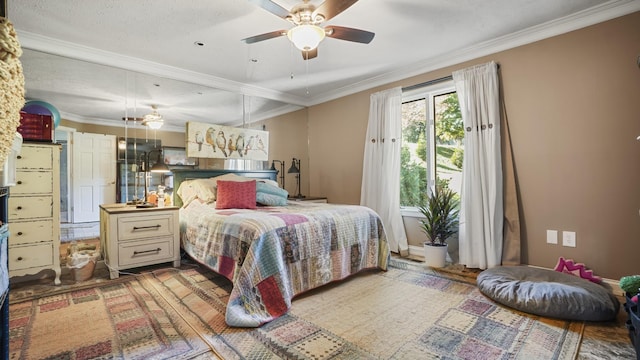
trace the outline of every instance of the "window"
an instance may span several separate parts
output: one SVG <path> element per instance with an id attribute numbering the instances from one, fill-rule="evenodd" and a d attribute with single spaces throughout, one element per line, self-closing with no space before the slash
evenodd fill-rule
<path id="1" fill-rule="evenodd" d="M 451 81 L 408 91 L 403 94 L 402 115 L 402 131 L 400 203 L 402 207 L 417 207 L 424 203 L 426 198 L 435 188 L 436 184 L 440 187 L 448 187 L 458 193 L 460 192 L 462 176 L 463 142 L 464 132 L 457 94 Z"/>

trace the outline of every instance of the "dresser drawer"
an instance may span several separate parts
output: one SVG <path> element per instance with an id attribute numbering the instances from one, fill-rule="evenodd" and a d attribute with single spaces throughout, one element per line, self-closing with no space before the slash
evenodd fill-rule
<path id="1" fill-rule="evenodd" d="M 164 260 L 169 261 L 173 261 L 174 256 L 172 247 L 173 243 L 173 236 L 150 240 L 124 243 L 120 243 L 118 247 L 118 265 L 122 267 L 147 263 L 160 263 Z"/>
<path id="2" fill-rule="evenodd" d="M 49 194 L 53 193 L 53 186 L 52 171 L 44 171 L 40 172 L 36 171 L 16 171 L 16 185 L 11 190 L 11 194 L 12 196 L 24 194 L 28 195 L 37 194 Z"/>
<path id="3" fill-rule="evenodd" d="M 176 229 L 173 229 L 174 221 L 173 213 L 163 213 L 165 214 L 126 217 L 122 216 L 118 217 L 118 241 L 120 242 L 130 240 L 150 238 L 151 237 L 155 238 L 172 235 Z"/>
<path id="4" fill-rule="evenodd" d="M 20 270 L 35 267 L 49 266 L 53 264 L 53 247 L 52 243 L 45 243 L 40 245 L 9 247 L 9 271 Z"/>
<path id="5" fill-rule="evenodd" d="M 51 170 L 53 165 L 53 151 L 59 151 L 59 149 L 54 147 L 34 146 L 23 145 L 17 158 L 16 165 L 16 169 L 44 169 Z"/>
<path id="6" fill-rule="evenodd" d="M 9 205 L 8 217 L 10 221 L 15 220 L 37 218 L 49 218 L 53 216 L 53 196 L 34 196 L 30 197 L 10 196 L 8 201 Z"/>
<path id="7" fill-rule="evenodd" d="M 8 224 L 10 233 L 10 242 L 12 246 L 40 242 L 53 241 L 53 220 L 43 220 L 41 221 L 13 222 Z"/>

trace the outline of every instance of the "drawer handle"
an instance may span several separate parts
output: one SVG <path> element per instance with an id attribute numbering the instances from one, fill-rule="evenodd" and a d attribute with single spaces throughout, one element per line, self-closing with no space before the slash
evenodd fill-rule
<path id="1" fill-rule="evenodd" d="M 152 250 L 138 251 L 134 251 L 133 254 L 134 256 L 147 253 L 157 253 L 161 251 L 161 248 L 157 248 Z"/>
<path id="2" fill-rule="evenodd" d="M 22 181 L 17 181 L 17 184 L 20 185 L 22 184 Z"/>
<path id="3" fill-rule="evenodd" d="M 21 261 L 24 259 L 22 257 L 18 257 L 17 260 L 17 261 Z"/>
<path id="4" fill-rule="evenodd" d="M 150 226 L 138 227 L 134 226 L 133 229 L 133 231 L 141 230 L 154 229 L 158 229 L 162 226 L 159 224 L 157 225 Z"/>
<path id="5" fill-rule="evenodd" d="M 17 235 L 19 236 L 23 235 L 23 232 L 18 232 Z"/>
<path id="6" fill-rule="evenodd" d="M 22 210 L 22 208 L 23 207 L 19 206 L 18 205 L 17 210 Z"/>
<path id="7" fill-rule="evenodd" d="M 22 157 L 23 156 L 19 155 L 18 154 L 17 159 L 22 159 Z"/>

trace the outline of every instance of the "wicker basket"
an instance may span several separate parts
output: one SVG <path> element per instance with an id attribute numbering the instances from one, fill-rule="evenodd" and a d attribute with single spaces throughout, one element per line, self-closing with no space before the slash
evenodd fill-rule
<path id="1" fill-rule="evenodd" d="M 84 281 L 88 280 L 92 278 L 96 263 L 96 261 L 92 259 L 84 266 L 80 268 L 70 268 L 70 270 L 73 280 L 77 282 Z"/>

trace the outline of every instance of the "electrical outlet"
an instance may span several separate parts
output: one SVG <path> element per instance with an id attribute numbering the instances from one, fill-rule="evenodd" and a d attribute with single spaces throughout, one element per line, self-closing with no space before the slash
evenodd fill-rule
<path id="1" fill-rule="evenodd" d="M 558 232 L 555 230 L 547 230 L 547 238 L 546 242 L 549 244 L 558 244 Z"/>
<path id="2" fill-rule="evenodd" d="M 576 233 L 574 232 L 564 231 L 562 232 L 563 236 L 563 246 L 572 247 L 576 247 Z"/>

